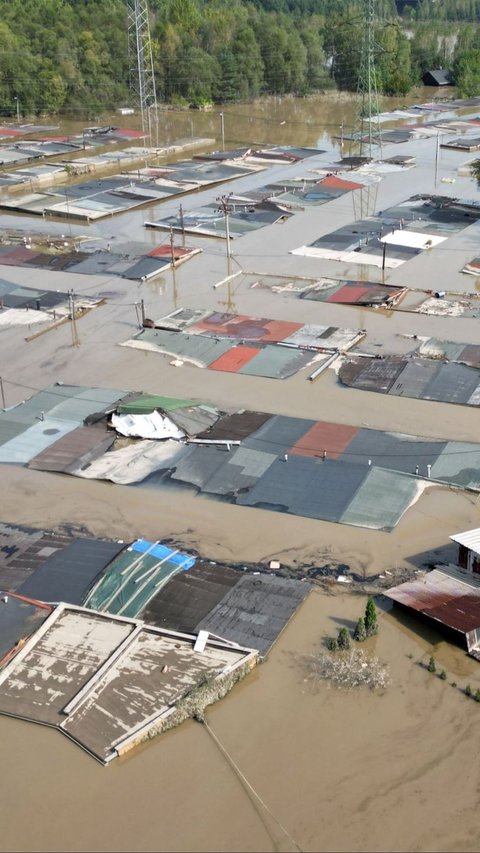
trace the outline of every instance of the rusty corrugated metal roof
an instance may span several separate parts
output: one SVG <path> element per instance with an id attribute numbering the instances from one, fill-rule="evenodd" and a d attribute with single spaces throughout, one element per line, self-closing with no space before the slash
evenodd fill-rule
<path id="1" fill-rule="evenodd" d="M 466 633 L 480 627 L 480 588 L 470 585 L 467 578 L 461 580 L 439 570 L 433 570 L 421 578 L 404 583 L 385 592 L 388 598 L 440 622 L 444 625 L 462 633 Z"/>

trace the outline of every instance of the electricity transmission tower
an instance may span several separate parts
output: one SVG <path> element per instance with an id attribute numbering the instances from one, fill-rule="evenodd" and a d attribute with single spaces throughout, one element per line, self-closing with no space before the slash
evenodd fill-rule
<path id="1" fill-rule="evenodd" d="M 379 109 L 376 72 L 375 65 L 375 54 L 377 50 L 375 39 L 376 16 L 375 11 L 376 0 L 365 0 L 365 12 L 358 84 L 358 90 L 360 105 L 360 156 L 366 147 L 369 157 L 372 158 L 372 148 L 375 144 L 375 132 L 379 133 L 379 124 L 378 119 Z M 376 128 L 373 127 L 376 118 Z"/>
<path id="2" fill-rule="evenodd" d="M 358 96 L 360 111 L 360 147 L 359 154 L 373 158 L 373 146 L 378 145 L 381 153 L 381 144 L 380 127 L 378 119 L 379 108 L 375 62 L 375 55 L 378 50 L 375 40 L 375 30 L 377 21 L 375 12 L 376 0 L 365 0 L 365 11 L 358 83 Z M 378 184 L 374 182 L 365 186 L 353 195 L 353 204 L 356 217 L 362 219 L 367 216 L 373 215 L 376 203 Z"/>
<path id="3" fill-rule="evenodd" d="M 142 130 L 148 136 L 149 144 L 152 145 L 152 112 L 154 128 L 153 141 L 158 148 L 158 123 L 157 102 L 149 19 L 148 0 L 126 0 L 128 20 L 128 43 L 131 68 L 131 79 L 139 101 L 142 123 Z"/>

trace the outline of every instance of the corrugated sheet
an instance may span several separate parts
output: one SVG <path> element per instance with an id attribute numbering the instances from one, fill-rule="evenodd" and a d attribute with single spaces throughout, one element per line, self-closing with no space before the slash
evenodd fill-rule
<path id="1" fill-rule="evenodd" d="M 308 582 L 296 581 L 263 574 L 256 576 L 250 575 L 241 575 L 239 581 L 212 610 L 210 614 L 204 617 L 196 626 L 196 630 L 205 630 L 248 647 L 258 649 L 261 655 L 266 655 L 283 629 L 312 588 Z"/>
<path id="2" fill-rule="evenodd" d="M 253 433 L 272 417 L 269 414 L 245 410 L 221 417 L 214 426 L 198 435 L 199 438 L 205 438 L 221 440 L 242 440 Z"/>
<path id="3" fill-rule="evenodd" d="M 19 587 L 18 592 L 26 596 L 49 602 L 64 602 L 72 604 L 81 604 L 91 586 L 97 577 L 122 549 L 124 546 L 116 542 L 84 538 L 76 540 L 46 560 L 44 564 L 36 570 L 32 576 Z"/>
<path id="4" fill-rule="evenodd" d="M 137 540 L 114 559 L 85 600 L 85 605 L 94 610 L 134 618 L 145 608 L 152 597 L 156 595 L 158 589 L 166 583 L 169 578 L 180 571 L 186 571 L 194 565 L 195 559 L 184 553 L 161 544 L 152 543 L 145 540 Z"/>
<path id="5" fill-rule="evenodd" d="M 360 374 L 352 383 L 353 387 L 383 393 L 388 393 L 404 368 L 406 363 L 404 360 L 388 358 L 368 361 L 364 366 Z"/>
<path id="6" fill-rule="evenodd" d="M 452 535 L 448 538 L 455 542 L 480 555 L 480 527 L 467 531 Z"/>
<path id="7" fill-rule="evenodd" d="M 195 436 L 210 428 L 217 422 L 219 415 L 219 411 L 212 406 L 202 404 L 194 406 L 178 408 L 169 412 L 169 416 L 175 424 L 189 436 Z"/>
<path id="8" fill-rule="evenodd" d="M 94 459 L 106 452 L 114 443 L 115 435 L 113 431 L 107 431 L 104 425 L 96 425 L 85 427 L 79 427 L 73 430 L 36 456 L 28 462 L 28 467 L 38 470 L 70 473 L 73 468 L 88 464 Z"/>
<path id="9" fill-rule="evenodd" d="M 439 570 L 433 570 L 420 579 L 405 583 L 386 591 L 385 595 L 395 601 L 434 619 L 449 627 L 462 633 L 466 633 L 480 627 L 480 589 L 469 585 L 466 577 L 465 583 Z"/>
<path id="10" fill-rule="evenodd" d="M 142 614 L 142 618 L 148 623 L 160 627 L 187 633 L 195 631 L 196 627 L 224 597 L 227 591 L 239 582 L 241 575 L 235 570 L 203 561 L 199 561 L 187 572 L 182 572 L 174 576 L 165 586 L 149 603 L 146 610 Z"/>

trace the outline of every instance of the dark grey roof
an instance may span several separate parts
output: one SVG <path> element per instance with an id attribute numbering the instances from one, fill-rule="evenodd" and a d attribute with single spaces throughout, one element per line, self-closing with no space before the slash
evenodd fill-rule
<path id="1" fill-rule="evenodd" d="M 87 592 L 99 574 L 125 546 L 116 542 L 84 538 L 75 540 L 61 551 L 56 553 L 49 559 L 18 589 L 18 593 L 33 598 L 49 602 L 64 602 L 74 604 L 81 604 Z"/>
<path id="2" fill-rule="evenodd" d="M 301 603 L 310 591 L 312 586 L 308 582 L 285 579 L 263 574 L 259 575 L 242 575 L 239 581 L 204 619 L 196 626 L 196 630 L 206 630 L 221 637 L 258 650 L 263 656 L 267 653 Z"/>
<path id="3" fill-rule="evenodd" d="M 37 529 L 0 523 L 0 589 L 6 591 L 14 591 L 22 584 L 49 558 L 58 551 L 63 549 L 73 538 L 62 534 L 46 533 Z"/>
<path id="4" fill-rule="evenodd" d="M 43 623 L 51 611 L 49 607 L 37 605 L 33 602 L 26 602 L 9 594 L 7 602 L 3 596 L 0 605 L 0 662 L 16 646 L 19 641 L 28 637 Z"/>
<path id="5" fill-rule="evenodd" d="M 198 561 L 188 572 L 181 572 L 173 577 L 148 605 L 147 609 L 140 615 L 143 620 L 158 627 L 189 633 L 194 632 L 196 627 L 224 597 L 229 590 L 238 583 L 242 576 L 238 571 L 217 564 L 213 565 L 207 562 Z"/>
<path id="6" fill-rule="evenodd" d="M 279 458 L 271 465 L 248 494 L 239 496 L 238 504 L 286 512 L 307 517 L 335 521 L 339 521 L 347 507 L 370 470 L 368 465 L 327 459 L 322 461 L 300 456 L 290 455 L 287 462 Z"/>
<path id="7" fill-rule="evenodd" d="M 431 70 L 427 70 L 423 76 L 423 81 L 426 86 L 437 86 L 454 85 L 453 75 L 451 70 L 445 69 L 435 69 Z"/>

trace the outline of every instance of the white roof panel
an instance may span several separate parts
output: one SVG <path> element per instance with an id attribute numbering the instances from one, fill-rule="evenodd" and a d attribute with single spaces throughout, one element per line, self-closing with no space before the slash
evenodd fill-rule
<path id="1" fill-rule="evenodd" d="M 480 555 L 480 528 L 474 529 L 450 536 L 449 538 L 453 541 L 461 545 L 462 545 Z"/>

